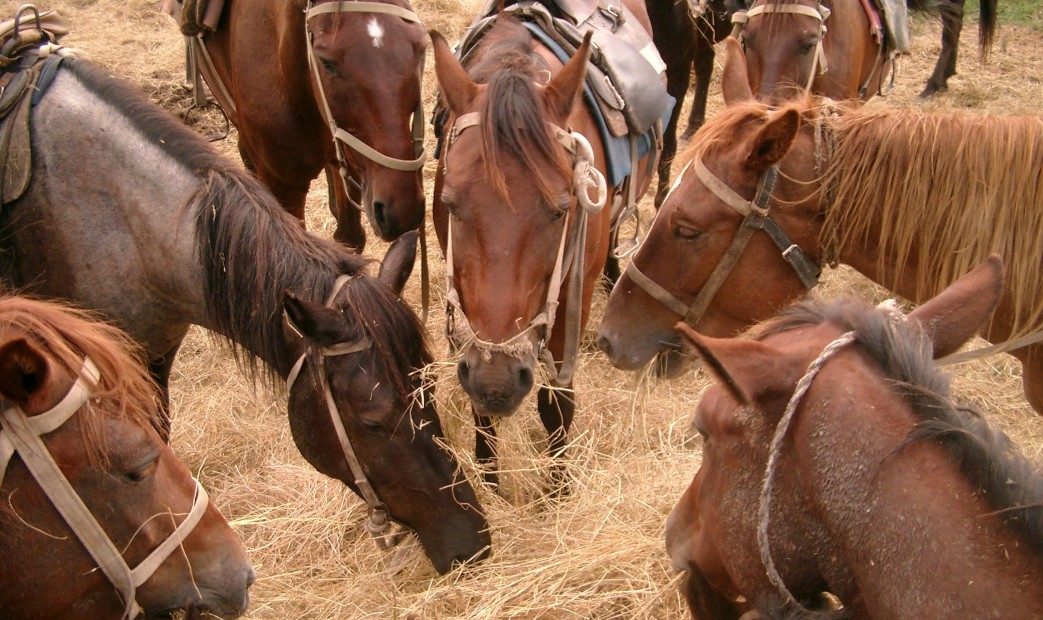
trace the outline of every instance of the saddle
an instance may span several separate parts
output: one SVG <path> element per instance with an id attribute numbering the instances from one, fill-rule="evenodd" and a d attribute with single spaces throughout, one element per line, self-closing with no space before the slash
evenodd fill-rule
<path id="1" fill-rule="evenodd" d="M 184 36 L 192 37 L 209 32 L 216 32 L 226 0 L 163 0 L 162 11 L 174 18 Z"/>
<path id="2" fill-rule="evenodd" d="M 28 188 L 31 178 L 30 110 L 40 99 L 53 80 L 62 61 L 74 51 L 58 45 L 58 40 L 68 32 L 65 22 L 55 10 L 40 12 L 30 5 L 25 5 L 13 19 L 0 23 L 0 165 L 0 204 L 7 204 L 21 197 Z"/>

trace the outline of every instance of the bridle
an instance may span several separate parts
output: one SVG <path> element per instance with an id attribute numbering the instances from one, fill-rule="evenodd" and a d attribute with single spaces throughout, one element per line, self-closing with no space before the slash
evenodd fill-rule
<path id="1" fill-rule="evenodd" d="M 741 41 L 741 32 L 749 18 L 766 13 L 779 13 L 803 15 L 816 19 L 819 23 L 819 30 L 811 68 L 804 89 L 806 93 L 810 92 L 812 84 L 819 75 L 825 74 L 828 70 L 827 59 L 824 50 L 823 41 L 827 32 L 826 20 L 830 17 L 831 13 L 830 9 L 819 2 L 816 7 L 787 3 L 767 3 L 755 6 L 747 10 L 736 11 L 732 16 L 733 29 L 731 35 Z"/>
<path id="2" fill-rule="evenodd" d="M 581 332 L 582 297 L 584 268 L 584 245 L 586 240 L 588 216 L 600 213 L 606 203 L 607 189 L 604 176 L 594 165 L 593 150 L 587 138 L 578 132 L 568 131 L 552 123 L 547 123 L 557 140 L 571 156 L 573 167 L 572 190 L 580 209 L 571 209 L 565 214 L 562 233 L 548 285 L 548 291 L 543 308 L 519 333 L 502 342 L 485 341 L 476 335 L 462 307 L 455 281 L 452 216 L 448 218 L 446 261 L 446 335 L 456 352 L 472 345 L 478 349 L 484 361 L 489 362 L 494 351 L 521 359 L 531 355 L 545 367 L 552 385 L 562 387 L 570 384 L 575 370 Z M 567 293 L 566 333 L 563 357 L 560 370 L 547 346 L 554 326 L 562 283 L 571 274 L 570 283 Z M 461 132 L 479 124 L 479 113 L 473 112 L 458 116 L 447 134 L 442 162 L 447 162 L 450 148 Z M 591 201 L 588 191 L 591 187 L 597 191 L 597 198 Z"/>
<path id="3" fill-rule="evenodd" d="M 754 231 L 761 230 L 765 232 L 780 251 L 782 257 L 795 271 L 805 288 L 810 289 L 816 286 L 821 269 L 801 248 L 792 241 L 769 213 L 770 202 L 778 174 L 777 165 L 770 166 L 761 176 L 755 201 L 744 198 L 706 168 L 701 159 L 695 159 L 682 171 L 674 185 L 675 190 L 689 168 L 693 169 L 698 179 L 713 195 L 744 217 L 731 243 L 692 303 L 687 303 L 640 271 L 636 263 L 637 255 L 627 266 L 626 273 L 633 283 L 669 310 L 682 317 L 685 322 L 695 327 L 719 289 L 737 263 Z"/>
<path id="4" fill-rule="evenodd" d="M 364 335 L 353 341 L 338 343 L 328 347 L 317 347 L 317 364 L 315 369 L 333 427 L 355 484 L 370 510 L 365 528 L 373 537 L 378 546 L 385 550 L 389 549 L 399 543 L 404 535 L 403 531 L 389 536 L 385 533 L 391 528 L 390 510 L 379 498 L 373 486 L 366 476 L 349 438 L 325 374 L 325 358 L 351 354 L 367 350 L 372 347 L 372 343 L 368 337 Z M 309 345 L 293 365 L 286 379 L 288 393 L 292 391 L 294 385 L 313 346 Z M 331 308 L 338 294 L 351 276 L 342 274 L 336 280 L 324 306 Z M 288 323 L 292 330 L 304 339 L 300 330 L 288 318 Z"/>
<path id="5" fill-rule="evenodd" d="M 87 403 L 100 378 L 99 370 L 89 358 L 84 358 L 83 366 L 75 382 L 60 402 L 49 411 L 29 417 L 19 406 L 8 408 L 1 414 L 4 424 L 0 432 L 0 484 L 12 455 L 18 454 L 22 462 L 105 575 L 121 594 L 125 605 L 123 619 L 132 620 L 144 611 L 136 599 L 136 589 L 147 581 L 175 549 L 179 548 L 201 519 L 208 505 L 208 495 L 195 477 L 196 489 L 191 510 L 171 534 L 132 570 L 121 553 L 76 492 L 55 461 L 41 437 L 58 429 Z"/>
<path id="6" fill-rule="evenodd" d="M 413 114 L 412 125 L 415 159 L 397 159 L 381 153 L 338 125 L 333 115 L 321 78 L 321 73 L 314 52 L 313 33 L 309 25 L 311 19 L 318 15 L 332 13 L 375 13 L 391 15 L 422 26 L 424 22 L 413 12 L 395 5 L 357 0 L 349 2 L 338 0 L 316 6 L 309 0 L 305 12 L 305 25 L 308 62 L 319 92 L 324 117 L 329 127 L 338 160 L 340 175 L 345 188 L 354 187 L 361 191 L 362 187 L 350 174 L 351 169 L 345 147 L 381 166 L 401 171 L 416 171 L 422 168 L 426 160 L 424 145 L 424 118 L 422 96 L 418 100 L 417 107 Z M 422 80 L 424 60 L 423 55 L 417 71 L 418 92 L 422 92 Z M 354 201 L 349 195 L 348 201 L 357 209 L 363 210 L 362 205 Z"/>

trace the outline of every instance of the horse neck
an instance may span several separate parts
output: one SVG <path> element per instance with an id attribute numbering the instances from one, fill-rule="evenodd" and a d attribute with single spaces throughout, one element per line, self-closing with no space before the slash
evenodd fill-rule
<path id="1" fill-rule="evenodd" d="M 858 591 L 836 591 L 842 600 L 865 600 L 874 617 L 985 617 L 1001 605 L 1004 613 L 1038 615 L 1042 591 L 1038 577 L 1043 569 L 1043 559 L 1032 551 L 975 492 L 973 485 L 959 472 L 942 446 L 935 442 L 913 442 L 896 453 L 895 448 L 919 419 L 899 395 L 893 393 L 888 381 L 850 355 L 835 358 L 819 373 L 806 397 L 810 406 L 804 411 L 795 442 L 807 456 L 800 466 L 816 515 L 831 536 L 836 549 L 844 550 L 847 575 L 831 577 Z M 835 398 L 840 385 L 845 392 L 843 399 Z M 873 402 L 872 410 L 856 405 Z"/>

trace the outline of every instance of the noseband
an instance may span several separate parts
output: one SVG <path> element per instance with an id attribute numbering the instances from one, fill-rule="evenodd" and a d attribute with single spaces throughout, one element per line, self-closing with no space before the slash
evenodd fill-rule
<path id="1" fill-rule="evenodd" d="M 320 71 L 314 52 L 313 34 L 309 26 L 310 19 L 320 14 L 335 13 L 376 13 L 392 15 L 413 23 L 424 24 L 414 12 L 398 6 L 376 2 L 360 1 L 347 2 L 337 1 L 316 6 L 309 0 L 305 13 L 305 25 L 308 61 L 319 92 L 325 118 L 329 126 L 336 152 L 341 178 L 346 188 L 352 186 L 361 191 L 362 186 L 351 178 L 344 146 L 379 165 L 399 171 L 415 171 L 422 168 L 426 160 L 424 148 L 424 118 L 422 96 L 418 101 L 412 120 L 415 159 L 409 160 L 397 159 L 381 153 L 349 132 L 339 127 L 334 118 L 322 83 Z M 422 87 L 423 55 L 417 73 L 418 86 Z M 349 202 L 361 211 L 362 206 L 349 197 Z"/>
<path id="2" fill-rule="evenodd" d="M 346 432 L 343 421 L 327 380 L 325 370 L 325 358 L 346 355 L 363 351 L 372 348 L 372 343 L 365 335 L 354 341 L 339 343 L 329 347 L 318 347 L 318 362 L 316 371 L 324 396 L 325 403 L 343 453 L 356 485 L 370 510 L 365 529 L 372 535 L 378 546 L 385 550 L 390 549 L 401 541 L 403 534 L 385 535 L 391 524 L 390 511 L 385 503 L 380 500 L 374 488 L 366 476 Z M 287 377 L 287 393 L 291 391 L 312 348 L 310 345 L 296 361 Z M 341 275 L 337 279 L 324 306 L 331 308 L 338 294 L 351 276 Z M 302 334 L 292 322 L 287 321 L 291 328 L 303 338 Z"/>
<path id="3" fill-rule="evenodd" d="M 567 212 L 543 308 L 522 331 L 503 342 L 486 341 L 476 335 L 462 307 L 455 281 L 452 224 L 453 216 L 449 216 L 446 257 L 446 334 L 454 349 L 458 351 L 469 345 L 477 348 L 485 362 L 490 362 L 492 354 L 496 352 L 523 359 L 530 354 L 542 363 L 553 385 L 561 387 L 571 384 L 579 349 L 584 267 L 584 246 L 587 234 L 587 216 L 601 213 L 606 201 L 607 189 L 604 176 L 594 165 L 593 149 L 586 137 L 579 133 L 567 131 L 551 123 L 547 123 L 558 141 L 573 157 L 573 193 L 582 210 L 571 209 Z M 554 326 L 562 283 L 567 276 L 571 276 L 567 296 L 567 304 L 565 347 L 560 371 L 547 346 Z M 458 116 L 447 135 L 442 161 L 446 163 L 451 145 L 463 130 L 479 125 L 479 113 L 474 112 Z M 592 201 L 588 192 L 593 187 L 597 192 L 597 198 Z"/>
<path id="4" fill-rule="evenodd" d="M 136 588 L 144 584 L 175 549 L 179 548 L 201 519 L 208 504 L 208 495 L 197 480 L 192 508 L 186 517 L 167 538 L 133 569 L 129 568 L 124 558 L 69 482 L 40 437 L 56 430 L 90 401 L 92 391 L 100 378 L 99 370 L 89 358 L 85 358 L 83 367 L 76 381 L 59 404 L 44 413 L 29 417 L 18 407 L 10 407 L 1 414 L 4 426 L 0 431 L 0 484 L 12 455 L 17 453 L 33 477 L 105 575 L 121 594 L 125 604 L 124 619 L 131 620 L 144 612 L 136 600 Z"/>
<path id="5" fill-rule="evenodd" d="M 696 159 L 683 170 L 674 186 L 675 189 L 690 166 L 702 184 L 717 198 L 745 217 L 730 245 L 691 304 L 683 301 L 640 271 L 636 263 L 636 257 L 627 265 L 626 274 L 641 289 L 668 309 L 682 317 L 685 322 L 694 328 L 717 292 L 736 264 L 755 230 L 762 230 L 768 235 L 780 251 L 782 256 L 792 267 L 806 288 L 811 289 L 817 284 L 821 269 L 794 243 L 769 214 L 769 204 L 778 174 L 777 165 L 769 168 L 761 177 L 755 202 L 745 199 L 708 170 L 700 159 Z"/>

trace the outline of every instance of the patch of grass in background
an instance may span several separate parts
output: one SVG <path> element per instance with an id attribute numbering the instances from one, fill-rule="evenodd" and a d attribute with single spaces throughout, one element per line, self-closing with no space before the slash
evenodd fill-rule
<path id="1" fill-rule="evenodd" d="M 998 23 L 999 27 L 1009 24 L 1028 26 L 1035 30 L 1043 32 L 1043 4 L 1038 0 L 997 0 Z M 964 8 L 964 14 L 967 22 L 976 22 L 979 14 L 979 0 L 968 0 Z"/>

